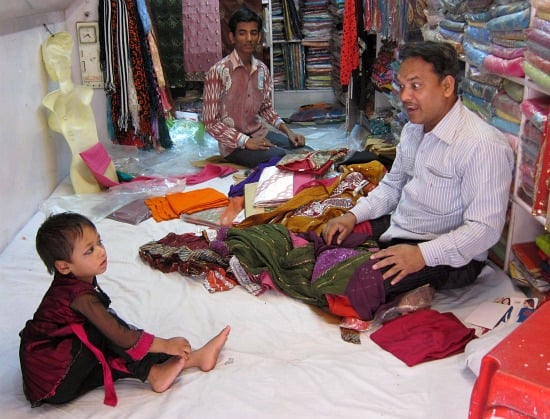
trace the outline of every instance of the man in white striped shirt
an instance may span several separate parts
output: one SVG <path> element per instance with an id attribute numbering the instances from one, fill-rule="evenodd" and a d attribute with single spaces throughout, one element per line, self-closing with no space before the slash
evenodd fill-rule
<path id="1" fill-rule="evenodd" d="M 514 164 L 513 152 L 503 134 L 465 107 L 458 96 L 458 79 L 460 68 L 456 52 L 449 44 L 426 41 L 403 45 L 399 51 L 400 67 L 397 77 L 401 102 L 410 120 L 403 128 L 394 163 L 379 185 L 367 196 L 359 199 L 355 207 L 345 214 L 329 221 L 321 233 L 327 243 L 341 244 L 358 223 L 370 221 L 374 237 L 378 238 L 382 249 L 372 255 L 377 261 L 372 268 L 382 270 L 387 296 L 410 290 L 427 283 L 436 288 L 454 288 L 472 283 L 480 272 L 487 257 L 488 250 L 499 240 L 505 221 Z"/>

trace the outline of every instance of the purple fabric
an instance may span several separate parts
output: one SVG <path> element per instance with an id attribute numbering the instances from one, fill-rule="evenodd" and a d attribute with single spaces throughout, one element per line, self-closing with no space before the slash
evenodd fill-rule
<path id="1" fill-rule="evenodd" d="M 345 239 L 341 245 L 333 244 L 329 245 L 325 243 L 324 239 L 316 232 L 312 230 L 304 233 L 298 233 L 298 237 L 299 236 L 314 244 L 315 252 L 315 257 L 317 258 L 324 252 L 330 249 L 351 248 L 355 248 L 365 243 L 366 240 L 373 236 L 367 234 L 361 233 L 357 233 L 353 232 Z"/>
<path id="2" fill-rule="evenodd" d="M 354 249 L 346 248 L 336 248 L 323 251 L 317 258 L 313 269 L 311 281 L 314 282 L 329 269 L 336 264 L 348 259 L 362 252 L 358 251 Z"/>
<path id="3" fill-rule="evenodd" d="M 369 260 L 354 272 L 349 281 L 345 293 L 348 298 L 352 306 L 357 312 L 362 320 L 369 320 L 373 319 L 375 312 L 381 305 L 385 303 L 385 292 L 384 281 L 381 271 L 372 269 L 372 265 L 377 261 Z"/>
<path id="4" fill-rule="evenodd" d="M 237 184 L 231 186 L 229 190 L 228 197 L 244 196 L 244 188 L 246 184 L 258 182 L 263 171 L 267 167 L 275 166 L 281 158 L 280 156 L 277 156 L 264 163 L 260 163 L 257 168 L 252 171 L 249 176 Z"/>

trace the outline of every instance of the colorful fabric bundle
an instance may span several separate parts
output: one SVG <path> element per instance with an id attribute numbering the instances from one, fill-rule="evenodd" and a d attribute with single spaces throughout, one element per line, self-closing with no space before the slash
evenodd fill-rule
<path id="1" fill-rule="evenodd" d="M 315 151 L 304 154 L 288 154 L 282 157 L 280 161 L 277 163 L 276 167 L 284 171 L 305 173 L 315 175 L 322 175 L 326 173 L 332 164 L 333 164 L 344 159 L 348 151 L 347 147 L 335 150 L 323 150 Z"/>

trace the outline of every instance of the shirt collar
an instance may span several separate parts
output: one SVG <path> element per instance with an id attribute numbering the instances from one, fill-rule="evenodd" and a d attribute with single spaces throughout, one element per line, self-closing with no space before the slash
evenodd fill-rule
<path id="1" fill-rule="evenodd" d="M 461 121 L 462 107 L 462 103 L 460 98 L 458 98 L 454 105 L 449 111 L 442 119 L 433 129 L 430 134 L 432 134 L 446 143 L 450 144 L 455 141 L 456 135 L 457 121 Z"/>
<path id="2" fill-rule="evenodd" d="M 234 70 L 240 66 L 241 66 L 246 69 L 245 65 L 244 64 L 238 54 L 235 48 L 230 55 L 230 60 L 232 64 L 233 70 Z M 253 54 L 251 61 L 252 66 L 251 67 L 251 73 L 252 73 L 257 70 L 258 64 L 258 60 Z"/>

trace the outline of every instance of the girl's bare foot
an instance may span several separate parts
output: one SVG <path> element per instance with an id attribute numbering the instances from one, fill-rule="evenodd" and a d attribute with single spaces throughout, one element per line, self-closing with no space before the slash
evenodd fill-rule
<path id="1" fill-rule="evenodd" d="M 187 361 L 183 357 L 173 356 L 166 361 L 160 364 L 156 364 L 152 366 L 149 374 L 148 379 L 153 391 L 160 393 L 169 389 L 175 380 L 184 368 Z"/>
<path id="2" fill-rule="evenodd" d="M 189 359 L 185 362 L 184 369 L 193 367 L 197 367 L 204 371 L 211 371 L 216 365 L 219 354 L 226 342 L 230 331 L 230 326 L 226 326 L 221 332 L 200 348 L 191 352 L 189 355 Z"/>

